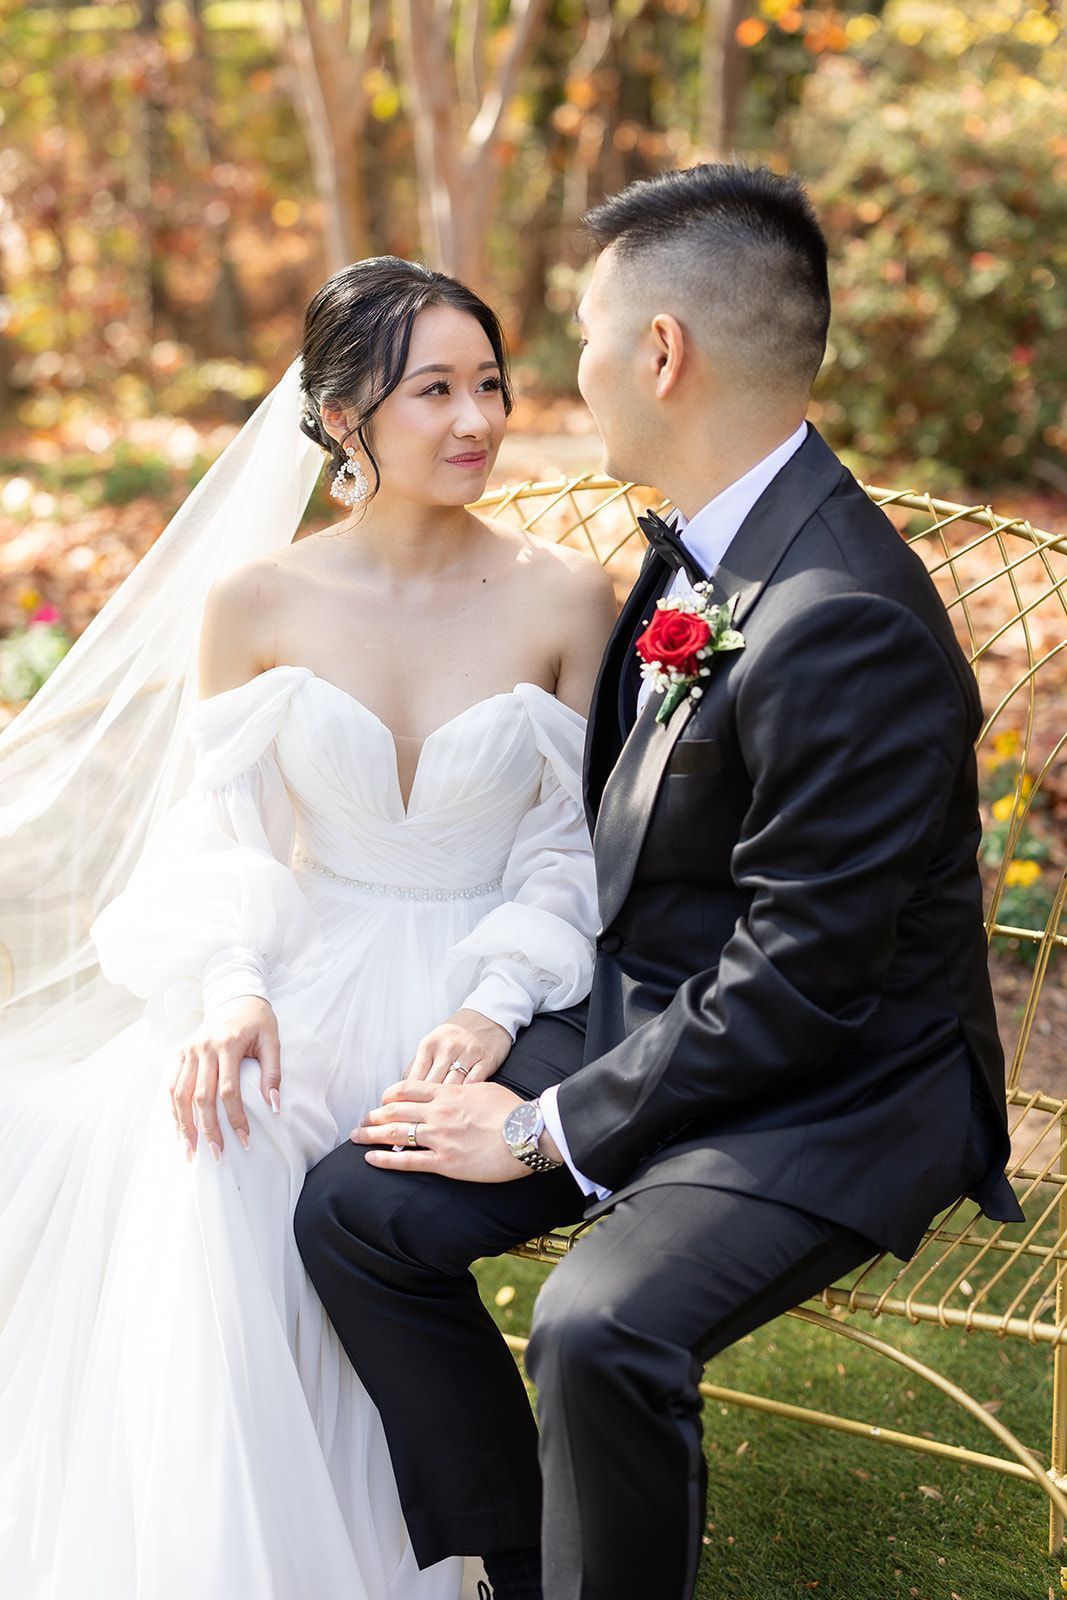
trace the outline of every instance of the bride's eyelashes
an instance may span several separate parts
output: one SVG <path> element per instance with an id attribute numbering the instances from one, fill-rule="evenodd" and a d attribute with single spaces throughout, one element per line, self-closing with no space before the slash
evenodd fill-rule
<path id="1" fill-rule="evenodd" d="M 436 391 L 443 390 L 450 393 L 450 388 L 446 380 L 439 380 L 420 393 L 423 396 L 433 395 Z M 491 391 L 501 391 L 503 382 L 498 378 L 488 380 L 481 387 L 487 387 Z"/>

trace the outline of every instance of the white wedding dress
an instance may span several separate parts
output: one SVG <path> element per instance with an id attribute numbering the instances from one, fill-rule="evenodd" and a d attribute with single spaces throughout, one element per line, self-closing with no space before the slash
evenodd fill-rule
<path id="1" fill-rule="evenodd" d="M 196 771 L 188 794 L 158 823 L 128 885 L 91 927 L 106 977 L 146 1000 L 142 1016 L 77 1065 L 6 1074 L 0 1101 L 0 1588 L 5 1600 L 457 1600 L 464 1564 L 456 1557 L 420 1574 L 408 1543 L 381 1424 L 307 1280 L 293 1239 L 292 1215 L 307 1169 L 337 1145 L 403 1070 L 420 1038 L 468 999 L 489 1013 L 566 1007 L 588 992 L 596 917 L 591 852 L 580 796 L 584 720 L 542 689 L 525 683 L 472 705 L 425 740 L 407 806 L 403 805 L 391 732 L 353 696 L 303 667 L 282 666 L 194 706 L 190 728 Z M 254 1062 L 241 1068 L 251 1133 L 246 1153 L 222 1117 L 226 1152 L 217 1167 L 202 1138 L 191 1164 L 177 1140 L 167 1098 L 176 1053 L 207 1009 L 242 993 L 266 993 L 280 1021 L 282 1114 L 265 1107 Z"/>

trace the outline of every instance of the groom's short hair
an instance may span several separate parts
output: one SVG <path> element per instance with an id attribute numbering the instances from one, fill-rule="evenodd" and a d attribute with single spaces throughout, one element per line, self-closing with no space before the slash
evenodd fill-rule
<path id="1" fill-rule="evenodd" d="M 830 311 L 826 240 L 807 194 L 797 177 L 732 163 L 708 163 L 634 182 L 586 214 L 581 222 L 601 251 L 610 247 L 617 264 L 645 274 L 651 287 L 669 283 L 694 315 L 698 342 L 703 334 L 711 355 L 730 361 L 757 386 L 811 386 L 824 358 Z"/>

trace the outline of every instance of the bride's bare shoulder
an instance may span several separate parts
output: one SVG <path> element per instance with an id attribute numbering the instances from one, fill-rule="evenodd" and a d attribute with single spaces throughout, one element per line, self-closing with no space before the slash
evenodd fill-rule
<path id="1" fill-rule="evenodd" d="M 602 608 L 615 603 L 612 581 L 599 561 L 588 551 L 540 537 L 497 518 L 479 517 L 498 542 L 501 552 L 515 563 L 519 580 L 535 593 L 542 593 L 546 601 L 554 605 Z"/>
<path id="2" fill-rule="evenodd" d="M 292 569 L 286 559 L 287 550 L 259 555 L 216 578 L 208 591 L 201 628 L 199 658 L 200 694 L 209 695 L 240 685 L 274 664 L 273 656 L 281 598 L 286 581 L 291 581 Z"/>

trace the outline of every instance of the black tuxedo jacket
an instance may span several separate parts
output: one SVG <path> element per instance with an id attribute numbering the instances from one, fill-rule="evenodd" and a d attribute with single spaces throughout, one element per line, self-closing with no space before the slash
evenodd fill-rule
<path id="1" fill-rule="evenodd" d="M 980 834 L 974 744 L 982 718 L 975 682 L 924 566 L 813 429 L 746 518 L 715 577 L 713 600 L 732 599 L 745 648 L 713 657 L 702 699 L 685 699 L 664 726 L 655 721 L 662 696 L 653 694 L 627 736 L 624 708 L 634 636 L 670 575 L 651 550 L 609 644 L 592 707 L 584 778 L 599 877 L 602 927 L 592 989 L 584 1067 L 560 1085 L 558 1105 L 575 1165 L 616 1195 L 667 1181 L 725 1187 L 785 1202 L 849 1226 L 899 1255 L 910 1254 L 934 1213 L 957 1198 L 964 1157 L 978 1149 L 986 1173 L 973 1192 L 989 1215 L 1011 1221 L 1021 1216 L 1002 1169 L 1008 1152 L 1002 1056 L 991 995 L 976 852 Z"/>

